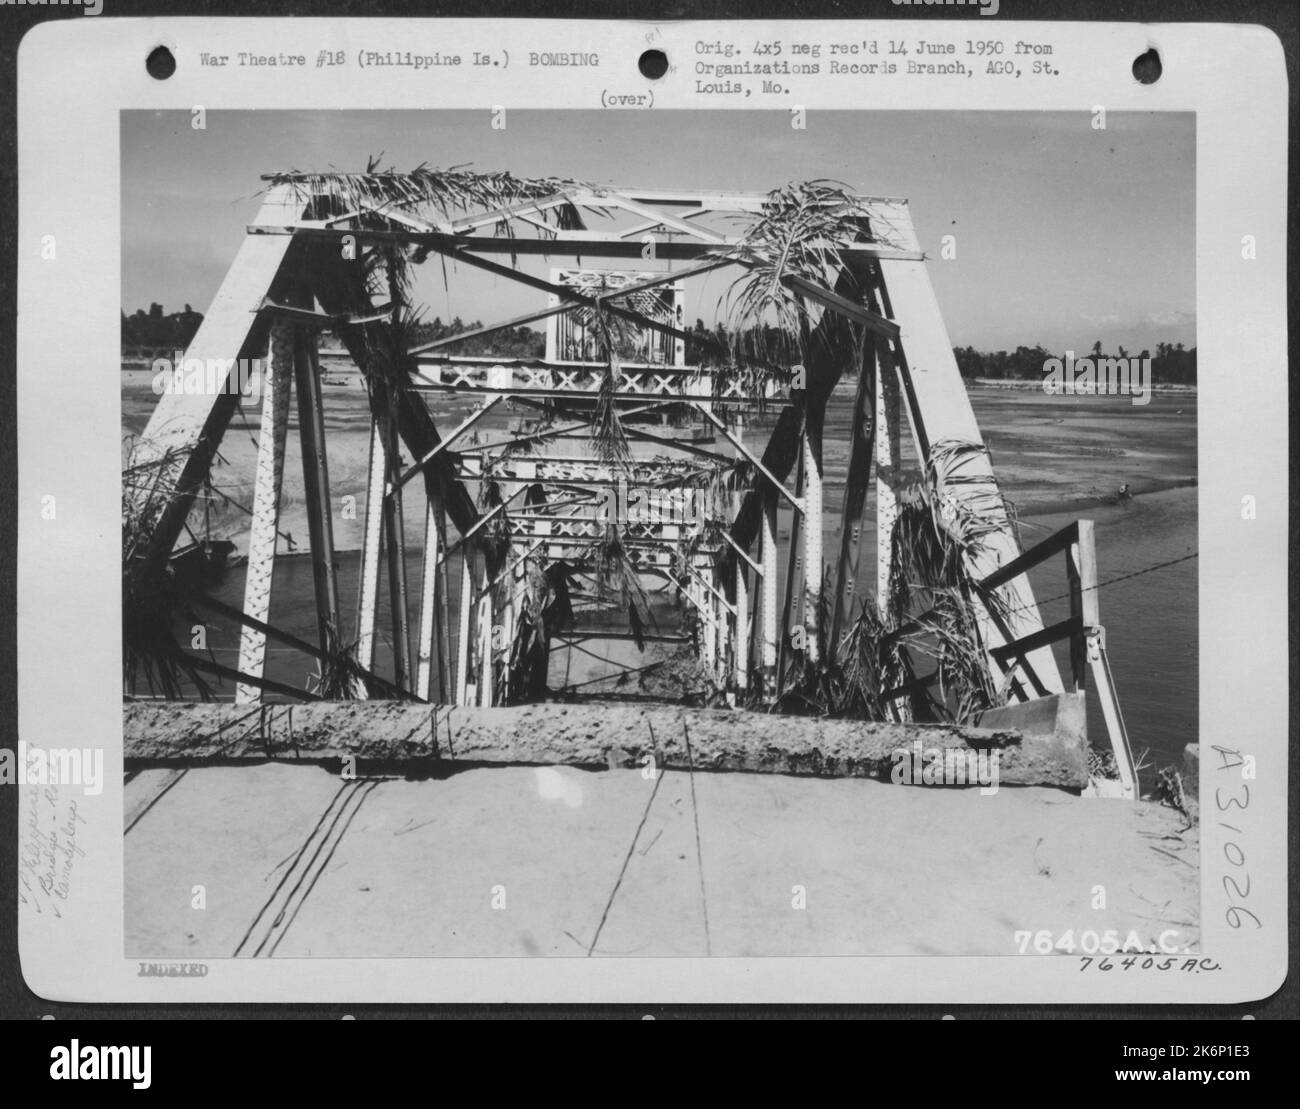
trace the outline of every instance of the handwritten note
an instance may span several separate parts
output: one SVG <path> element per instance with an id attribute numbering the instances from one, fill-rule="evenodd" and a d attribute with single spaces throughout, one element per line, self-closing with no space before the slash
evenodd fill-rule
<path id="1" fill-rule="evenodd" d="M 77 839 L 83 834 L 86 822 L 78 810 L 78 799 L 53 786 L 29 787 L 24 796 L 19 875 L 19 902 L 29 905 L 38 913 L 61 918 L 70 893 L 72 877 L 77 861 L 85 854 Z"/>

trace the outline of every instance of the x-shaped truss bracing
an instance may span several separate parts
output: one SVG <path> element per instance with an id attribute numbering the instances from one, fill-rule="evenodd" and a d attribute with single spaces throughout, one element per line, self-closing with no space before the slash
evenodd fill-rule
<path id="1" fill-rule="evenodd" d="M 935 460 L 937 443 L 983 444 L 942 323 L 905 200 L 870 196 L 852 198 L 856 240 L 836 245 L 840 271 L 776 277 L 810 312 L 808 352 L 802 365 L 738 364 L 733 350 L 684 324 L 687 283 L 768 267 L 773 261 L 746 231 L 771 211 L 765 195 L 554 184 L 554 191 L 499 205 L 438 205 L 413 190 L 348 203 L 307 175 L 276 176 L 234 264 L 187 354 L 188 359 L 263 357 L 273 345 L 276 387 L 264 408 L 244 611 L 261 624 L 269 606 L 290 371 L 302 387 L 319 374 L 317 340 L 322 329 L 338 334 L 365 376 L 373 410 L 355 636 L 345 635 L 330 583 L 338 576 L 333 549 L 312 550 L 326 650 L 352 643 L 363 676 L 374 668 L 379 570 L 387 557 L 396 686 L 411 698 L 494 704 L 508 694 L 507 670 L 522 628 L 538 619 L 534 569 L 563 560 L 581 575 L 608 556 L 612 537 L 635 572 L 671 582 L 697 615 L 697 655 L 718 688 L 773 698 L 795 653 L 817 662 L 865 598 L 859 561 L 871 465 L 876 461 L 877 596 L 883 596 L 894 506 L 904 480 L 899 439 L 905 415 L 919 465 Z M 410 344 L 397 381 L 375 364 L 371 342 L 402 307 L 393 287 L 367 305 L 355 301 L 361 259 L 394 250 L 498 277 L 545 299 L 529 311 L 456 335 Z M 238 402 L 229 396 L 163 395 L 142 439 L 175 491 L 157 520 L 141 573 L 166 561 Z M 999 652 L 1043 630 L 1026 577 L 1001 585 L 1010 615 L 981 621 L 989 657 L 1015 670 L 1019 696 L 1059 692 L 1063 683 L 1048 646 Z M 979 506 L 996 526 L 968 570 L 982 578 L 1021 554 L 985 450 L 974 448 L 940 475 L 950 496 Z M 823 427 L 827 401 L 843 378 L 855 399 L 853 430 L 827 563 Z M 421 484 L 424 549 L 418 628 L 406 624 L 402 497 Z M 548 331 L 545 356 L 507 359 L 448 353 L 457 344 L 543 321 Z M 332 506 L 323 440 L 303 458 L 315 536 L 328 536 Z M 265 637 L 249 624 L 241 647 L 241 700 L 258 701 Z M 503 403 L 545 415 L 534 429 L 484 430 L 485 419 Z M 853 358 L 817 339 L 844 320 L 866 341 Z M 600 455 L 593 429 L 612 414 L 622 423 L 626 450 Z M 323 430 L 319 385 L 300 404 L 300 417 Z M 688 343 L 714 356 L 708 364 L 687 364 Z M 450 625 L 452 576 L 460 582 L 456 627 Z M 360 681 L 356 695 L 375 693 L 376 684 Z"/>

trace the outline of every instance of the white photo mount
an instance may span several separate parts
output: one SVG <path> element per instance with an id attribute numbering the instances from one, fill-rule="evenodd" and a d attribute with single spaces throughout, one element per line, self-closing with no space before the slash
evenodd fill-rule
<path id="1" fill-rule="evenodd" d="M 518 1001 L 1229 1002 L 1263 998 L 1280 984 L 1286 968 L 1286 667 L 1285 78 L 1278 42 L 1261 28 L 979 22 L 980 40 L 1051 42 L 1053 75 L 1013 77 L 978 66 L 958 83 L 927 72 L 873 83 L 864 108 L 860 73 L 829 72 L 833 44 L 968 41 L 970 23 L 668 24 L 494 21 L 491 51 L 476 21 L 176 20 L 48 23 L 29 34 L 20 53 L 19 509 L 19 738 L 32 749 L 103 748 L 104 790 L 93 797 L 74 787 L 23 787 L 19 857 L 30 883 L 20 911 L 20 952 L 26 982 L 44 998 L 84 1001 Z M 298 111 L 482 112 L 484 130 L 515 112 L 669 111 L 688 130 L 694 113 L 723 114 L 734 107 L 771 113 L 773 145 L 799 141 L 792 119 L 815 128 L 819 112 L 860 111 L 1079 112 L 1081 142 L 1096 135 L 1096 113 L 1195 113 L 1199 491 L 1200 734 L 1200 916 L 1195 950 L 1108 968 L 1078 955 L 1021 956 L 1010 933 L 1005 956 L 919 955 L 824 948 L 816 955 L 743 955 L 743 941 L 724 954 L 575 957 L 412 957 L 412 948 L 354 956 L 254 958 L 131 948 L 123 909 L 130 894 L 122 815 L 140 817 L 124 794 L 120 614 L 120 337 L 122 112 L 207 113 L 210 142 L 222 116 L 288 105 Z M 811 287 L 800 291 L 824 309 L 872 325 L 904 370 L 892 397 L 881 388 L 882 437 L 867 451 L 883 474 L 900 425 L 888 406 L 902 404 L 919 439 L 980 438 L 927 274 L 926 248 L 898 207 L 881 216 L 904 238 L 864 249 L 881 281 L 876 311 Z M 306 333 L 318 299 L 278 300 L 275 279 L 294 239 L 347 234 L 283 188 L 267 197 L 194 344 L 219 359 L 244 357 L 274 334 Z M 765 513 L 752 547 L 738 551 L 742 588 L 693 569 L 680 586 L 710 629 L 701 642 L 710 665 L 734 668 L 738 651 L 766 666 L 777 642 L 772 552 Z M 649 187 L 566 192 L 563 203 L 614 206 L 671 235 L 682 269 L 736 244 L 677 213 L 710 203 L 752 213 L 764 194 L 722 189 L 686 197 Z M 730 103 L 699 89 L 700 44 L 748 50 L 752 42 L 821 45 L 821 71 L 794 74 L 779 95 L 742 76 L 720 79 L 751 88 Z M 1067 553 L 1077 588 L 1076 670 L 1110 685 L 1096 602 L 1091 528 L 1076 528 L 1052 550 Z M 210 397 L 164 396 L 143 439 L 150 450 L 183 453 L 232 415 Z M 470 669 L 499 619 L 462 601 L 447 702 L 493 710 L 492 679 Z M 266 587 L 244 610 L 269 614 L 284 425 L 270 422 L 256 564 Z M 457 383 L 493 396 L 528 397 L 539 380 L 532 370 L 491 365 L 479 379 L 461 366 Z M 806 620 L 820 591 L 821 528 L 805 529 L 793 598 Z M 1013 629 L 1051 695 L 1063 686 L 1030 592 L 1031 625 Z M 801 448 L 802 482 L 780 490 L 805 515 L 824 501 L 817 453 Z M 409 669 L 426 694 L 437 680 L 438 633 L 426 618 Z M 556 265 L 592 268 L 601 239 L 553 235 Z M 671 70 L 657 82 L 636 75 L 635 60 L 648 44 L 666 52 Z M 1105 717 L 1127 792 L 1133 757 L 1117 711 Z M 625 367 L 635 388 L 652 390 L 681 352 L 665 343 L 665 367 Z M 179 64 L 167 82 L 148 77 L 142 59 L 165 43 Z M 1132 59 L 1155 46 L 1164 74 L 1150 87 L 1133 80 Z M 1006 541 L 979 576 L 1006 575 L 1021 553 L 1008 526 Z M 760 473 L 763 465 L 701 399 L 692 403 Z M 516 513 L 528 543 L 551 543 L 555 522 Z M 268 637 L 246 627 L 239 672 L 251 673 Z M 426 557 L 425 616 L 450 598 Z M 312 357 L 288 341 L 277 358 L 309 382 Z M 362 576 L 372 627 L 380 547 L 375 543 Z M 528 65 L 529 56 L 569 56 L 576 41 L 590 65 Z M 364 809 L 363 786 L 332 802 L 343 822 Z M 377 433 L 370 451 L 370 487 L 382 486 L 385 447 Z M 410 40 L 413 28 L 436 45 L 404 55 L 379 44 Z M 420 517 L 435 552 L 447 531 L 434 508 Z M 798 874 L 767 894 L 786 915 Z M 475 228 L 410 226 L 423 242 Z M 1023 925 L 1056 941 L 1065 927 L 1055 919 Z M 67 696 L 69 645 L 76 645 L 78 696 Z M 68 329 L 60 313 L 70 301 L 82 305 L 82 326 Z M 156 540 L 169 555 L 186 513 Z M 407 464 L 437 446 L 406 439 Z M 510 167 L 510 123 L 494 166 Z M 241 685 L 239 699 L 256 712 L 260 691 Z M 287 167 L 248 165 L 251 192 L 262 173 Z M 273 950 L 281 938 L 273 927 L 254 947 Z M 45 820 L 56 825 L 56 854 L 42 838 Z M 287 417 L 287 389 L 265 394 Z M 714 186 L 708 165 L 698 167 L 698 189 Z M 320 879 L 305 856 L 299 882 Z M 797 175 L 781 161 L 772 186 Z M 429 385 L 450 364 L 432 358 Z M 656 522 L 665 551 L 677 536 Z M 240 63 L 255 53 L 278 64 Z M 192 879 L 214 898 L 213 880 Z"/>

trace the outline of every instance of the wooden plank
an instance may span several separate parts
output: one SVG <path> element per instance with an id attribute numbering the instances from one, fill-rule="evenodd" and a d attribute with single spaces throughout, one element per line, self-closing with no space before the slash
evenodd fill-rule
<path id="1" fill-rule="evenodd" d="M 997 660 L 1004 661 L 1014 657 L 1025 655 L 1067 638 L 1082 635 L 1084 626 L 1075 618 L 1068 618 L 1014 641 L 994 646 L 989 653 Z"/>
<path id="2" fill-rule="evenodd" d="M 920 677 L 915 677 L 904 683 L 891 689 L 882 692 L 879 696 L 880 702 L 891 702 L 925 690 L 939 680 L 940 674 L 937 670 Z"/>
<path id="3" fill-rule="evenodd" d="M 1137 799 L 1138 787 L 1136 767 L 1125 723 L 1122 716 L 1104 644 L 1104 634 L 1099 627 L 1089 632 L 1088 652 L 1099 702 L 1107 728 L 1120 777 L 1123 796 L 1128 799 Z"/>
<path id="4" fill-rule="evenodd" d="M 1065 557 L 1069 587 L 1071 620 L 1081 628 L 1086 626 L 1083 615 L 1078 553 L 1078 544 L 1072 544 L 1067 548 Z M 1086 688 L 1087 648 L 1084 635 L 1071 636 L 1070 648 L 1071 674 L 1075 691 Z"/>
<path id="5" fill-rule="evenodd" d="M 1056 554 L 1064 551 L 1078 540 L 1078 520 L 1059 530 L 1007 564 L 981 580 L 981 586 L 987 590 L 999 587 Z"/>
<path id="6" fill-rule="evenodd" d="M 1087 519 L 1079 519 L 1074 525 L 1077 530 L 1077 562 L 1080 581 L 1080 590 L 1081 618 L 1086 627 L 1100 626 L 1098 587 L 1094 521 Z"/>

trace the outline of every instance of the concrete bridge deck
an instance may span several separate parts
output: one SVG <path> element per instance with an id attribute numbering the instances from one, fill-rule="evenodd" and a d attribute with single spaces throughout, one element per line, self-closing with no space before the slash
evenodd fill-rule
<path id="1" fill-rule="evenodd" d="M 1017 930 L 1105 934 L 1195 948 L 1199 939 L 1196 834 L 1168 807 L 1080 798 L 1056 789 L 1004 787 L 991 797 L 974 790 L 900 786 L 863 779 L 666 770 L 650 781 L 637 769 L 593 771 L 566 766 L 475 766 L 435 778 L 365 777 L 349 780 L 313 763 L 246 763 L 241 765 L 142 769 L 126 785 L 126 929 L 128 957 L 660 956 L 853 955 L 872 954 L 1015 955 Z M 192 908 L 194 886 L 203 885 L 206 908 Z M 1106 908 L 1092 908 L 1096 886 L 1105 886 Z"/>

